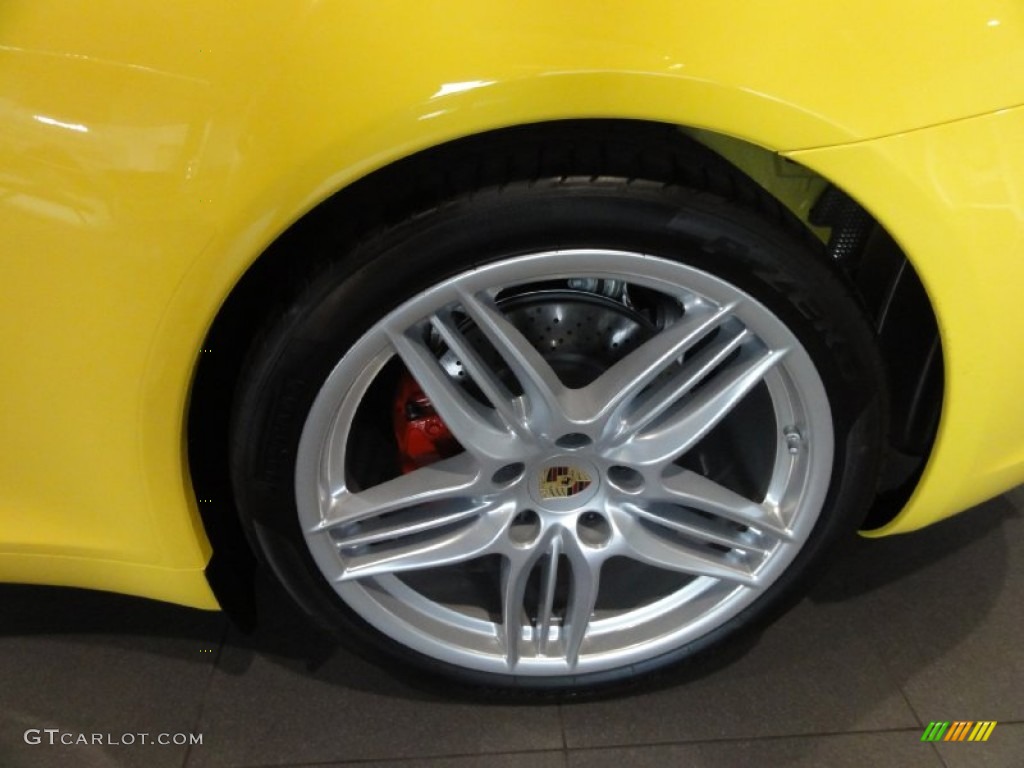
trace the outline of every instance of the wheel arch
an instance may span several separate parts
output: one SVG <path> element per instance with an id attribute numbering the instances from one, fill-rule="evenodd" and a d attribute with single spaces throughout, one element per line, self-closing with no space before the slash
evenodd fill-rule
<path id="1" fill-rule="evenodd" d="M 813 220 L 814 204 L 831 184 L 819 175 L 760 146 L 718 132 L 650 121 L 593 119 L 547 121 L 489 131 L 435 145 L 388 163 L 344 186 L 301 215 L 252 261 L 218 310 L 201 347 L 216 352 L 199 358 L 191 388 L 187 416 L 189 471 L 198 496 L 220 500 L 220 504 L 201 506 L 201 517 L 215 551 L 207 575 L 223 605 L 247 616 L 246 581 L 252 561 L 237 519 L 227 474 L 227 419 L 247 348 L 257 333 L 267 308 L 279 299 L 282 285 L 300 273 L 293 256 L 309 252 L 303 241 L 327 238 L 339 250 L 406 214 L 430 206 L 508 170 L 499 166 L 517 153 L 531 157 L 541 145 L 550 149 L 546 172 L 573 174 L 602 161 L 587 155 L 586 141 L 577 139 L 580 128 L 608 131 L 633 158 L 638 170 L 665 181 L 703 186 L 758 210 L 801 237 L 828 259 L 829 222 Z M 652 139 L 668 140 L 672 137 L 709 160 L 720 173 L 695 180 L 677 158 L 659 157 L 651 147 Z M 871 521 L 873 526 L 892 518 L 912 492 L 919 470 Z M 926 300 L 916 305 L 925 327 L 935 319 Z M 863 298 L 864 288 L 836 263 L 835 268 Z M 871 219 L 877 242 L 891 242 Z M 895 262 L 903 258 L 898 251 L 887 256 Z M 406 178 L 416 178 L 415 186 L 402 185 Z M 886 358 L 891 370 L 898 359 Z M 462 162 L 473 154 L 475 162 Z M 504 151 L 494 151 L 495 141 Z"/>

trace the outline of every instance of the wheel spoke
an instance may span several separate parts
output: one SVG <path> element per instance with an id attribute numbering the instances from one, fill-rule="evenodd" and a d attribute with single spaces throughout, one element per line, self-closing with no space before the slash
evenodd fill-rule
<path id="1" fill-rule="evenodd" d="M 536 627 L 537 635 L 537 653 L 545 656 L 549 640 L 555 595 L 557 585 L 558 567 L 562 544 L 560 537 L 554 537 L 551 541 L 550 547 L 544 563 L 540 591 L 540 602 Z"/>
<path id="2" fill-rule="evenodd" d="M 367 530 L 357 529 L 347 534 L 334 537 L 334 541 L 342 548 L 349 548 L 392 541 L 405 537 L 424 533 L 451 525 L 477 516 L 487 508 L 487 504 L 478 504 L 464 508 L 438 512 L 430 509 L 426 514 L 413 516 L 412 520 L 402 520 Z"/>
<path id="3" fill-rule="evenodd" d="M 469 497 L 479 478 L 479 468 L 473 457 L 466 452 L 447 459 L 442 460 L 361 491 L 355 492 L 342 488 L 332 494 L 328 511 L 323 520 L 308 530 L 310 534 L 349 524 L 360 522 L 399 510 L 411 508 L 430 502 Z"/>
<path id="4" fill-rule="evenodd" d="M 755 535 L 729 527 L 720 520 L 708 521 L 697 517 L 686 519 L 684 511 L 673 505 L 644 505 L 628 503 L 623 505 L 623 509 L 635 516 L 664 527 L 696 542 L 751 552 L 763 557 L 770 551 L 763 543 L 754 543 Z"/>
<path id="5" fill-rule="evenodd" d="M 508 366 L 523 388 L 529 408 L 528 417 L 534 429 L 551 427 L 551 421 L 560 417 L 563 412 L 561 400 L 565 388 L 553 370 L 537 349 L 528 340 L 504 315 L 491 298 L 484 295 L 462 291 L 459 295 L 461 306 L 489 341 Z"/>
<path id="6" fill-rule="evenodd" d="M 443 369 L 435 356 L 418 333 L 414 332 L 389 332 L 389 337 L 396 352 L 427 397 L 450 431 L 467 450 L 481 453 L 491 458 L 506 459 L 515 457 L 520 452 L 513 433 L 496 425 L 485 408 L 458 385 Z"/>
<path id="7" fill-rule="evenodd" d="M 502 571 L 503 631 L 508 666 L 513 669 L 523 656 L 524 628 L 530 624 L 530 617 L 524 604 L 527 584 L 534 569 L 540 564 L 540 584 L 536 623 L 533 628 L 533 651 L 538 656 L 551 656 L 553 618 L 560 559 L 564 555 L 569 563 L 570 580 L 568 605 L 559 632 L 559 651 L 570 670 L 576 666 L 597 599 L 600 565 L 590 561 L 572 536 L 553 531 L 545 542 L 529 552 L 515 553 L 505 560 Z"/>
<path id="8" fill-rule="evenodd" d="M 634 435 L 641 431 L 693 389 L 716 369 L 751 336 L 746 329 L 740 328 L 725 332 L 712 344 L 689 360 L 664 382 L 652 391 L 644 393 L 619 425 L 620 435 L 627 436 Z"/>
<path id="9" fill-rule="evenodd" d="M 742 351 L 738 358 L 710 373 L 700 390 L 694 393 L 691 400 L 681 405 L 676 413 L 669 413 L 661 422 L 646 432 L 641 433 L 609 452 L 611 456 L 625 464 L 649 465 L 667 462 L 685 453 L 717 425 L 763 378 L 786 354 L 785 350 Z"/>
<path id="10" fill-rule="evenodd" d="M 566 551 L 571 570 L 571 586 L 566 616 L 563 626 L 563 648 L 568 668 L 575 669 L 580 653 L 597 601 L 600 577 L 600 562 L 588 558 L 575 539 L 569 541 Z"/>
<path id="11" fill-rule="evenodd" d="M 600 412 L 598 417 L 608 414 L 618 415 L 623 406 L 627 405 L 651 382 L 674 364 L 684 353 L 709 332 L 723 323 L 734 309 L 735 304 L 720 308 L 705 308 L 692 310 L 675 323 L 644 343 L 617 362 L 584 389 L 582 399 Z"/>
<path id="12" fill-rule="evenodd" d="M 550 539 L 546 548 L 539 547 L 526 551 L 516 551 L 503 558 L 501 574 L 502 614 L 502 627 L 506 664 L 510 670 L 514 669 L 520 658 L 520 646 L 522 642 L 523 628 L 529 624 L 529 620 L 524 603 L 527 584 L 530 575 L 537 562 L 551 546 Z"/>
<path id="13" fill-rule="evenodd" d="M 793 541 L 793 535 L 784 522 L 778 508 L 769 502 L 755 502 L 695 472 L 676 466 L 670 466 L 661 478 L 660 488 L 654 488 L 648 498 L 656 498 L 709 513 L 733 522 L 758 529 L 784 541 Z"/>
<path id="14" fill-rule="evenodd" d="M 433 524 L 422 526 L 410 526 L 403 532 L 403 537 L 383 543 L 352 547 L 348 547 L 343 539 L 339 542 L 344 566 L 336 581 L 341 582 L 386 574 L 435 568 L 464 562 L 490 553 L 503 533 L 511 516 L 510 508 L 490 503 L 481 503 L 470 509 L 459 520 L 475 516 L 474 522 L 458 526 L 451 513 L 443 513 L 432 520 Z"/>
<path id="15" fill-rule="evenodd" d="M 520 408 L 516 408 L 516 399 L 492 369 L 484 360 L 456 326 L 449 311 L 432 316 L 431 321 L 433 326 L 461 363 L 464 369 L 491 404 L 507 426 L 522 437 L 526 434 L 525 418 Z"/>
<path id="16" fill-rule="evenodd" d="M 753 586 L 757 584 L 752 572 L 740 558 L 736 558 L 733 553 L 719 552 L 710 548 L 701 548 L 690 546 L 683 542 L 675 542 L 651 532 L 641 521 L 624 510 L 620 510 L 615 516 L 617 525 L 623 536 L 619 554 L 649 565 L 696 576 L 706 576 L 746 586 Z"/>

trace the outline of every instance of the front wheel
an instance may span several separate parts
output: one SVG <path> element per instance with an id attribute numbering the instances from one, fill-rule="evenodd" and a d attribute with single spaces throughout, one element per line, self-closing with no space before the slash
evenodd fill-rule
<path id="1" fill-rule="evenodd" d="M 859 523 L 874 486 L 884 416 L 882 377 L 869 330 L 840 280 L 803 245 L 733 203 L 687 189 L 594 177 L 487 188 L 420 214 L 369 239 L 344 261 L 320 271 L 272 324 L 250 361 L 235 421 L 234 479 L 247 523 L 267 560 L 299 603 L 345 638 L 428 670 L 480 684 L 512 688 L 578 688 L 620 680 L 678 661 L 765 620 L 798 594 L 828 545 Z"/>

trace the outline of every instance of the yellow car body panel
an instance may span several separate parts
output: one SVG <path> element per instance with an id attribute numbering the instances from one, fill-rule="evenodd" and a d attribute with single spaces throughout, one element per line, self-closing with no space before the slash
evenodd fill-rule
<path id="1" fill-rule="evenodd" d="M 917 529 L 1002 492 L 1024 480 L 1024 302 L 1020 295 L 1024 274 L 1024 107 L 844 147 L 792 153 L 792 158 L 830 178 L 842 178 L 845 191 L 870 203 L 871 211 L 908 254 L 923 253 L 929 257 L 916 263 L 939 322 L 945 365 L 945 395 L 941 424 L 929 463 L 913 497 L 894 521 L 871 533 L 875 536 Z"/>
<path id="2" fill-rule="evenodd" d="M 0 11 L 0 565 L 0 579 L 102 588 L 215 608 L 203 571 L 210 555 L 187 468 L 184 427 L 193 372 L 206 335 L 227 294 L 270 243 L 315 204 L 373 170 L 422 149 L 477 132 L 553 119 L 603 117 L 655 120 L 730 136 L 791 156 L 848 190 L 892 231 L 914 260 L 936 306 L 947 350 L 948 398 L 935 455 L 915 500 L 884 532 L 898 532 L 925 525 L 1022 480 L 1021 410 L 1007 382 L 1019 383 L 1019 333 L 1024 315 L 1012 292 L 1019 285 L 1022 203 L 1013 184 L 1024 177 L 1019 111 L 977 118 L 1024 103 L 1024 9 L 1006 0 L 936 9 L 922 0 L 829 7 L 806 0 L 779 3 L 643 0 L 628 3 L 435 1 L 423 3 L 254 0 L 241 7 L 202 2 L 126 3 L 119 0 L 9 0 Z"/>

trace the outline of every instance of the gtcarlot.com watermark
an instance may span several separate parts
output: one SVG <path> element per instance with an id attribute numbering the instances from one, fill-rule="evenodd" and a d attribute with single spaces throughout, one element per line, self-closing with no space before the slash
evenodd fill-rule
<path id="1" fill-rule="evenodd" d="M 203 733 L 164 732 L 156 733 L 145 732 L 105 733 L 92 733 L 65 731 L 51 728 L 41 729 L 34 728 L 25 730 L 23 738 L 26 744 L 33 745 L 68 746 L 86 745 L 105 746 L 128 746 L 145 745 L 168 746 L 203 745 Z"/>

